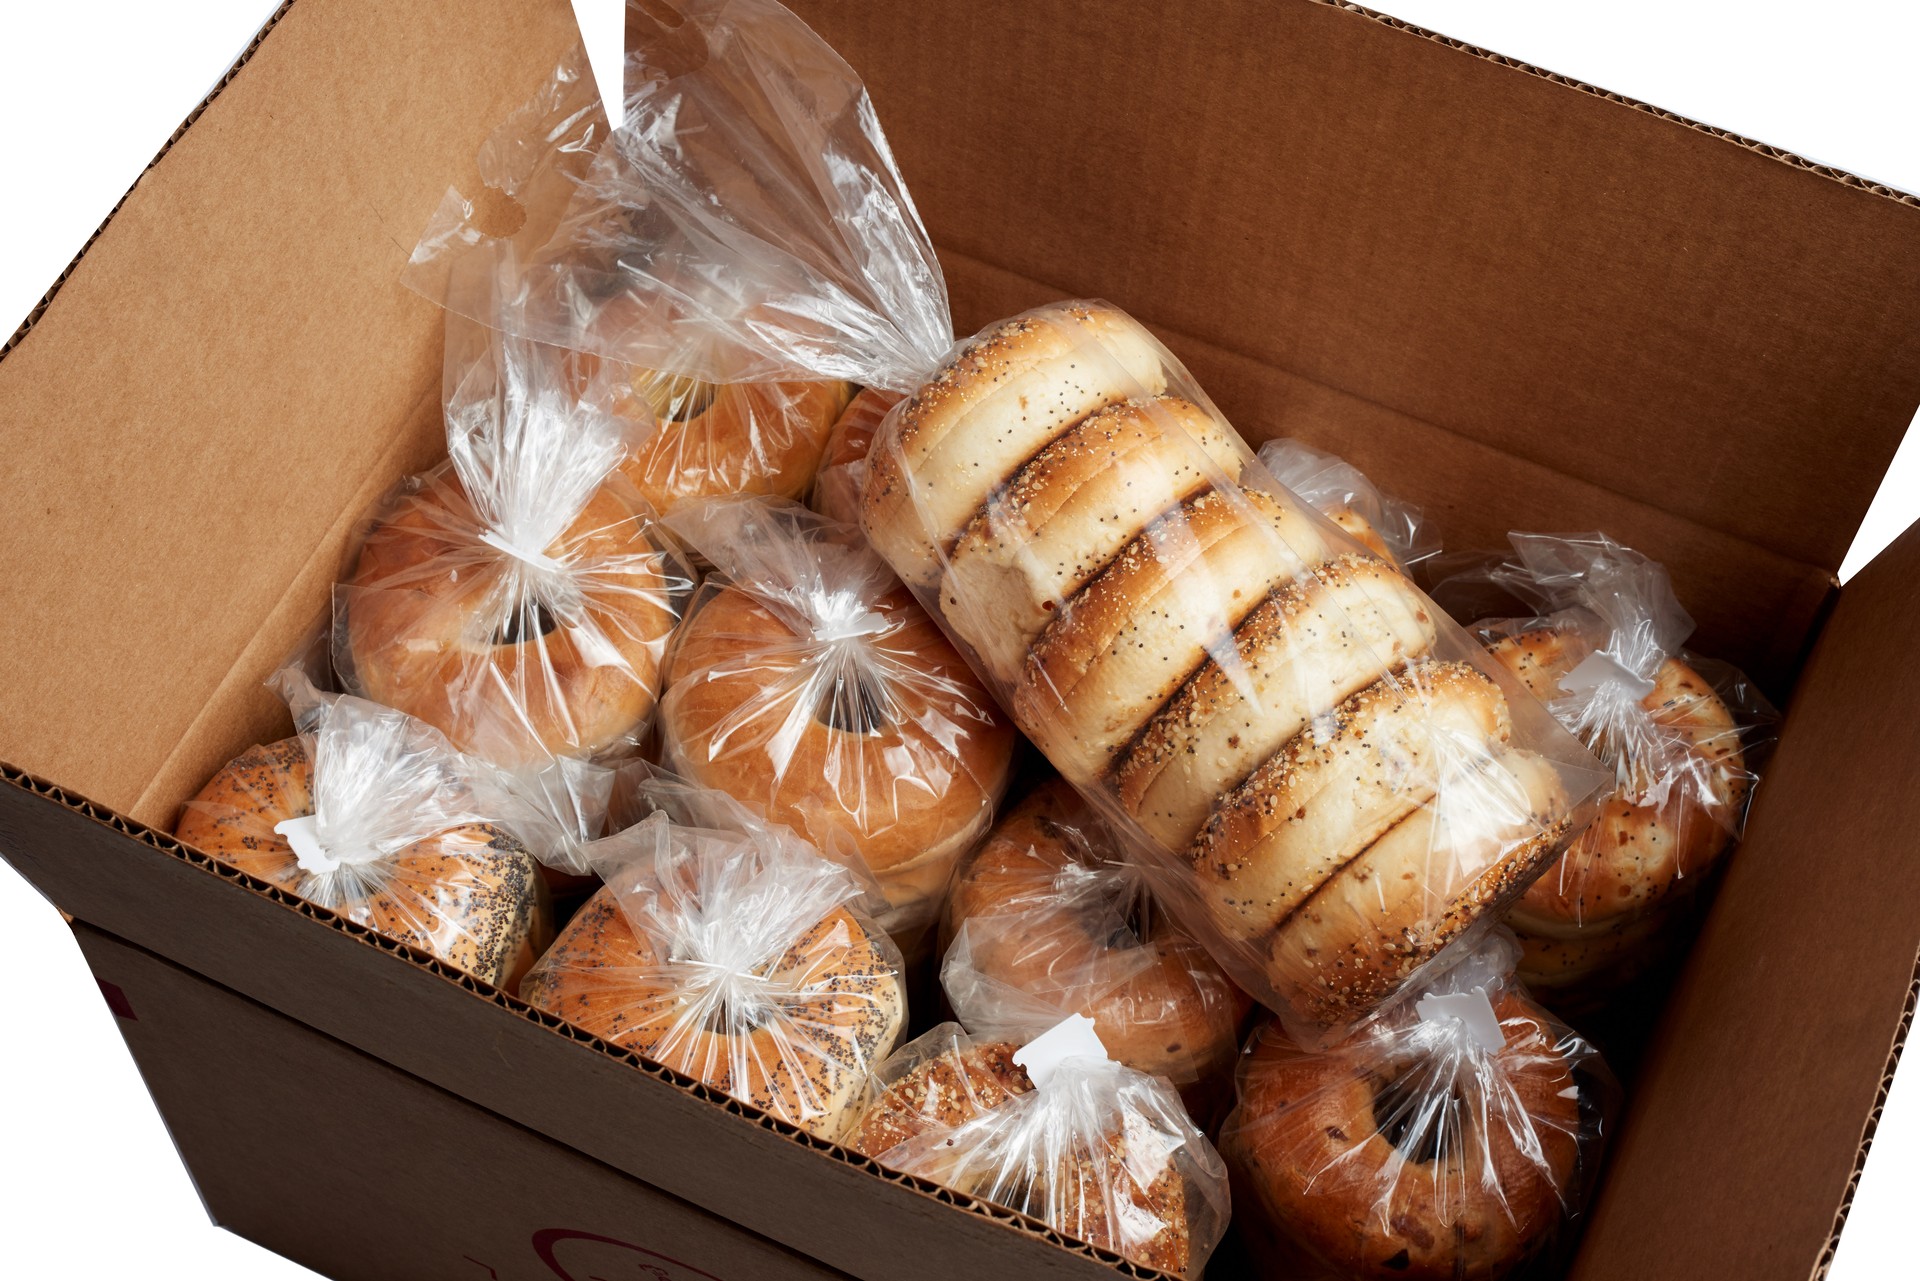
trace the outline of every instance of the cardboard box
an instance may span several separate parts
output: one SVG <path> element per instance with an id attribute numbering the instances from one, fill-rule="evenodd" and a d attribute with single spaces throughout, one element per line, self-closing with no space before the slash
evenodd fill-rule
<path id="1" fill-rule="evenodd" d="M 1346 5 L 1216 0 L 1181 7 L 935 0 L 904 7 L 807 0 L 798 7 L 863 73 L 946 264 L 962 331 L 1051 296 L 1105 295 L 1154 325 L 1251 439 L 1285 431 L 1338 450 L 1432 512 L 1449 547 L 1499 546 L 1506 528 L 1604 529 L 1671 565 L 1704 650 L 1741 663 L 1791 710 L 1742 849 L 1652 1040 L 1574 1278 L 1802 1278 L 1825 1269 L 1914 1003 L 1920 874 L 1907 808 L 1920 787 L 1920 532 L 1910 532 L 1841 592 L 1832 576 L 1920 397 L 1920 201 Z M 450 183 L 472 193 L 475 145 L 576 38 L 562 0 L 383 5 L 369 0 L 298 0 L 285 6 L 5 348 L 0 610 L 11 642 L 0 701 L 0 851 L 70 916 L 213 1216 L 335 1277 L 1102 1277 L 1113 1259 L 796 1133 L 176 844 L 167 835 L 179 803 L 243 746 L 288 732 L 280 706 L 258 684 L 321 611 L 353 520 L 384 487 L 440 452 L 440 315 L 396 282 L 418 232 Z M 303 1128 L 272 1097 L 302 1082 L 355 1100 Z M 355 1240 L 316 1231 L 308 1207 L 330 1197 L 354 1208 Z"/>

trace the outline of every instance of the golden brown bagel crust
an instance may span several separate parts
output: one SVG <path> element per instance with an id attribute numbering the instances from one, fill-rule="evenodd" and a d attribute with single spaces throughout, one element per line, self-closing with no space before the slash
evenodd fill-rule
<path id="1" fill-rule="evenodd" d="M 797 499 L 806 493 L 820 464 L 830 430 L 846 404 L 851 389 L 843 382 L 748 383 L 713 385 L 667 380 L 680 394 L 671 396 L 664 416 L 657 416 L 646 382 L 662 376 L 634 370 L 632 393 L 619 401 L 621 415 L 656 425 L 621 468 L 655 510 L 665 514 L 683 503 L 729 494 L 752 494 Z"/>
<path id="2" fill-rule="evenodd" d="M 1561 1196 L 1577 1174 L 1580 1119 L 1576 1079 L 1556 1047 L 1557 1037 L 1530 1004 L 1509 991 L 1495 1003 L 1508 1043 L 1494 1058 L 1505 1117 L 1524 1117 L 1529 1123 L 1518 1136 L 1499 1114 L 1491 1121 L 1472 1105 L 1459 1108 L 1460 1146 L 1423 1161 L 1408 1158 L 1381 1131 L 1375 1107 L 1385 1085 L 1377 1052 L 1360 1040 L 1319 1052 L 1298 1050 L 1270 1027 L 1256 1035 L 1240 1068 L 1240 1105 L 1222 1132 L 1221 1151 L 1234 1172 L 1236 1200 L 1247 1197 L 1244 1213 L 1271 1226 L 1349 1275 L 1369 1281 L 1493 1281 L 1530 1255 L 1564 1219 Z"/>
<path id="3" fill-rule="evenodd" d="M 347 873 L 314 874 L 300 868 L 290 844 L 273 829 L 278 822 L 313 814 L 312 767 L 303 739 L 295 737 L 248 749 L 216 774 L 186 806 L 175 829 L 176 837 L 244 872 L 270 882 L 396 940 L 431 953 L 484 981 L 509 989 L 544 946 L 551 932 L 541 882 L 531 855 L 506 831 L 491 824 L 465 824 L 418 842 L 388 858 Z"/>
<path id="4" fill-rule="evenodd" d="M 856 394 L 830 430 L 810 501 L 813 510 L 849 525 L 859 525 L 861 485 L 872 440 L 886 415 L 903 397 L 898 393 L 868 386 Z"/>
<path id="5" fill-rule="evenodd" d="M 1311 575 L 1280 585 L 1243 621 L 1235 632 L 1236 670 L 1210 659 L 1155 717 L 1114 768 L 1118 799 L 1149 833 L 1173 850 L 1183 848 L 1194 839 L 1214 804 L 1324 711 L 1430 650 L 1436 631 L 1427 604 L 1409 582 L 1383 560 L 1350 554 L 1314 567 Z"/>
<path id="6" fill-rule="evenodd" d="M 1567 836 L 1569 800 L 1556 770 L 1543 757 L 1500 749 L 1484 761 L 1457 771 L 1434 801 L 1400 821 L 1328 879 L 1277 928 L 1269 944 L 1268 977 L 1302 1019 L 1327 1028 L 1343 1026 L 1376 1007 L 1421 966 L 1477 922 L 1504 911 Z"/>
<path id="7" fill-rule="evenodd" d="M 777 1022 L 742 1031 L 685 1026 L 683 991 L 673 966 L 664 965 L 651 940 L 635 933 L 610 889 L 603 888 L 582 907 L 522 985 L 521 998 L 602 1039 L 634 1051 L 824 1138 L 842 1138 L 864 1099 L 868 1074 L 893 1048 L 905 1026 L 905 993 L 888 949 L 846 910 L 835 908 L 762 969 L 763 977 L 791 980 L 806 992 Z"/>
<path id="8" fill-rule="evenodd" d="M 1651 778 L 1644 762 L 1614 763 L 1625 787 L 1603 802 L 1599 816 L 1572 844 L 1558 864 L 1532 886 L 1516 908 L 1512 923 L 1523 933 L 1568 938 L 1586 926 L 1601 926 L 1651 910 L 1689 878 L 1705 875 L 1729 847 L 1751 783 L 1732 714 L 1710 685 L 1682 659 L 1668 658 L 1655 673 L 1655 687 L 1640 703 L 1655 724 L 1693 757 L 1684 776 L 1673 781 L 1661 803 L 1637 800 L 1662 780 Z M 1542 628 L 1507 637 L 1491 647 L 1489 652 L 1546 702 L 1563 696 L 1558 681 L 1592 651 L 1584 641 L 1570 633 Z"/>
<path id="9" fill-rule="evenodd" d="M 1444 770 L 1489 752 L 1510 734 L 1508 707 L 1497 685 L 1477 670 L 1461 663 L 1428 663 L 1368 686 L 1299 734 L 1221 801 L 1190 849 L 1189 857 L 1217 924 L 1230 937 L 1257 941 L 1268 934 L 1348 861 L 1434 797 Z"/>
<path id="10" fill-rule="evenodd" d="M 905 590 L 898 587 L 870 606 L 889 624 L 884 632 L 854 642 L 872 648 L 878 670 L 912 670 L 913 679 L 892 679 L 870 710 L 885 723 L 842 728 L 830 723 L 831 699 L 807 716 L 780 692 L 812 688 L 823 647 L 801 636 L 750 592 L 722 584 L 707 589 L 677 636 L 661 722 L 670 753 L 691 779 L 754 806 L 826 849 L 851 845 L 874 872 L 894 908 L 925 909 L 945 889 L 954 861 L 986 829 L 1010 768 L 1015 735 L 969 667 Z M 807 727 L 792 741 L 780 740 L 784 761 L 777 768 L 772 743 L 786 725 Z"/>
<path id="11" fill-rule="evenodd" d="M 657 696 L 659 653 L 675 621 L 673 568 L 649 540 L 641 515 L 611 486 L 594 494 L 558 543 L 589 560 L 608 559 L 610 567 L 595 575 L 583 607 L 586 616 L 611 645 L 620 662 L 580 650 L 566 626 L 514 643 L 501 643 L 498 622 L 477 612 L 502 576 L 514 571 L 511 557 L 478 543 L 473 534 L 482 524 L 450 466 L 428 475 L 420 492 L 404 496 L 368 533 L 350 578 L 346 625 L 356 677 L 365 696 L 432 724 L 460 748 L 508 764 L 602 751 L 634 731 L 652 710 Z"/>
<path id="12" fill-rule="evenodd" d="M 1078 1012 L 1093 1018 L 1101 1042 L 1113 1058 L 1141 1071 L 1183 1082 L 1205 1077 L 1227 1066 L 1236 1054 L 1249 1002 L 1194 940 L 1157 912 L 1147 937 L 1113 935 L 1110 903 L 1078 903 L 1060 893 L 1058 875 L 1095 853 L 1073 838 L 1096 831 L 1092 810 L 1060 779 L 1042 785 L 1006 814 L 957 868 L 949 895 L 946 936 L 949 940 L 969 919 L 981 922 L 972 935 L 972 963 L 985 976 L 1018 989 L 1042 991 L 1097 984 L 1101 973 L 1124 975 Z"/>
<path id="13" fill-rule="evenodd" d="M 1096 778 L 1207 657 L 1209 645 L 1230 645 L 1233 628 L 1274 588 L 1325 557 L 1325 545 L 1309 516 L 1260 492 L 1208 489 L 1156 522 L 1115 557 L 1048 626 L 1032 647 L 1013 696 L 1014 719 L 1068 779 L 1084 783 Z"/>
<path id="14" fill-rule="evenodd" d="M 866 1108 L 848 1144 L 857 1152 L 876 1158 L 907 1140 L 934 1130 L 954 1128 L 1034 1087 L 1025 1070 L 1012 1061 L 1019 1047 L 1007 1041 L 973 1045 L 957 1054 L 951 1051 L 930 1058 L 893 1083 Z"/>
<path id="15" fill-rule="evenodd" d="M 1243 463 L 1238 442 L 1226 426 L 1188 400 L 1165 396 L 1111 405 L 1085 418 L 1030 459 L 969 523 L 953 547 L 940 588 L 941 609 L 950 627 L 980 655 L 992 677 L 1004 683 L 1016 679 L 1028 648 L 1059 609 L 1149 525 L 1220 476 L 1237 479 Z"/>
<path id="16" fill-rule="evenodd" d="M 904 579 L 920 587 L 937 581 L 940 556 L 998 486 L 1057 435 L 1102 406 L 1145 394 L 1156 395 L 1165 387 L 1165 372 L 1157 345 L 1135 321 L 1117 310 L 1076 305 L 1057 307 L 1011 319 L 973 340 L 909 399 L 886 438 L 875 443 L 863 500 L 863 524 L 873 544 Z"/>

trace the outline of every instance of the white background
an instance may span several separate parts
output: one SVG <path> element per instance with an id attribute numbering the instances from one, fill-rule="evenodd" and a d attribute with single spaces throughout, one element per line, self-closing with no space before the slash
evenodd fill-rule
<path id="1" fill-rule="evenodd" d="M 272 1279 L 313 1275 L 209 1226 L 73 941 L 55 912 L 0 863 L 0 935 L 9 942 L 15 1019 L 0 1036 L 0 1270 L 18 1276 Z M 1405 19 L 1911 191 L 1920 192 L 1920 137 L 1911 96 L 1913 50 L 1920 45 L 1920 6 L 1905 0 L 1781 4 L 1706 0 L 1373 0 Z M 0 334 L 9 333 L 275 7 L 271 0 L 200 0 L 180 6 L 141 0 L 64 0 L 60 3 L 0 6 L 0 224 Z M 1917 1052 L 1899 1075 L 1832 1275 L 1839 1281 L 1913 1275 L 1911 1210 L 1920 1188 L 1920 1057 Z M 1920 433 L 1912 433 L 1842 572 L 1848 576 L 1920 513 Z M 86 1241 L 34 1264 L 31 1241 Z M 611 9 L 619 0 L 583 0 L 583 7 Z"/>

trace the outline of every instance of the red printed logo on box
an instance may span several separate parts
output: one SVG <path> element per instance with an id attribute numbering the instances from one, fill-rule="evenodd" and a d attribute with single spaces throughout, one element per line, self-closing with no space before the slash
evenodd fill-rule
<path id="1" fill-rule="evenodd" d="M 619 1239 L 598 1234 L 568 1229 L 549 1228 L 535 1232 L 531 1242 L 536 1254 L 561 1281 L 722 1281 L 717 1276 L 665 1255 Z"/>

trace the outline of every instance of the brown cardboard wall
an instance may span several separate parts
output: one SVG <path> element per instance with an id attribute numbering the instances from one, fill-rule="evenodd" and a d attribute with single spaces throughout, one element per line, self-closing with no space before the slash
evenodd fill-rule
<path id="1" fill-rule="evenodd" d="M 120 1030 L 214 1221 L 338 1281 L 587 1281 L 821 1281 L 842 1276 L 470 1104 L 104 933 L 79 924 L 74 931 L 95 974 L 122 995 Z"/>
<path id="2" fill-rule="evenodd" d="M 1802 1279 L 1815 1270 L 1864 1150 L 1861 1140 L 1909 1015 L 1920 939 L 1920 848 L 1909 811 L 1920 790 L 1920 727 L 1912 639 L 1920 625 L 1920 527 L 1915 527 L 1848 584 L 1819 642 L 1756 798 L 1750 824 L 1648 1057 L 1574 1281 L 1656 1276 Z"/>

